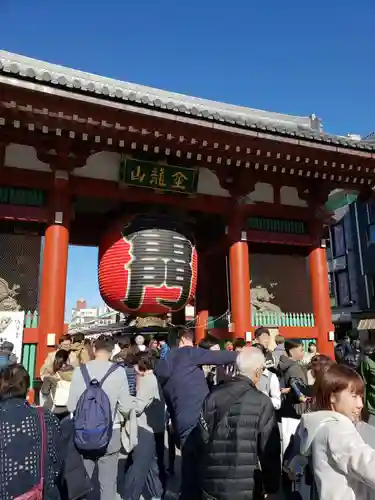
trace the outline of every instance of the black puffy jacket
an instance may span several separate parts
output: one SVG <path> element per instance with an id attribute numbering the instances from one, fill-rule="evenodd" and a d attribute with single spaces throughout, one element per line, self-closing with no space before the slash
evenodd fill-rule
<path id="1" fill-rule="evenodd" d="M 261 472 L 264 492 L 268 494 L 276 493 L 279 488 L 281 470 L 280 455 L 280 436 L 273 406 L 270 399 L 260 392 L 256 388 L 248 378 L 241 376 L 237 376 L 214 390 L 206 400 L 203 407 L 203 416 L 210 439 L 206 442 L 202 456 L 202 487 L 203 497 L 218 500 L 238 500 L 253 499 L 255 490 L 259 492 L 259 481 L 254 481 L 254 476 L 259 477 Z M 229 410 L 218 423 L 218 417 L 222 415 L 220 408 L 224 408 L 229 400 L 234 401 Z"/>

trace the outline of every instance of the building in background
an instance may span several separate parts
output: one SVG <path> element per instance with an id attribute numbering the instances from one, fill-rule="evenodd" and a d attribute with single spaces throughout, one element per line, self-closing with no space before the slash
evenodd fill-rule
<path id="1" fill-rule="evenodd" d="M 76 303 L 76 307 L 72 309 L 71 320 L 69 324 L 69 332 L 71 333 L 92 328 L 99 326 L 104 326 L 113 324 L 120 320 L 120 315 L 115 311 L 104 304 L 100 307 L 88 307 L 85 299 L 79 299 Z"/>
<path id="2" fill-rule="evenodd" d="M 352 330 L 357 330 L 363 339 L 368 338 L 368 330 L 375 330 L 375 200 L 358 201 L 340 209 L 335 214 L 335 223 L 329 227 L 329 238 L 327 242 L 327 252 L 330 290 L 332 309 L 332 317 L 336 332 L 338 337 Z"/>

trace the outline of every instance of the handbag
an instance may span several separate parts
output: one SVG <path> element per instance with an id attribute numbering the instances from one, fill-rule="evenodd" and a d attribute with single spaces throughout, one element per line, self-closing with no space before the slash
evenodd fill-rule
<path id="1" fill-rule="evenodd" d="M 58 379 L 53 397 L 53 408 L 52 412 L 56 407 L 66 407 L 68 401 L 70 389 L 71 382 L 64 380 L 63 381 L 58 373 L 57 372 Z"/>
<path id="2" fill-rule="evenodd" d="M 15 498 L 14 500 L 43 500 L 44 482 L 44 471 L 46 451 L 46 427 L 44 413 L 43 409 L 40 407 L 37 408 L 38 419 L 40 424 L 41 430 L 41 442 L 42 440 L 40 463 L 40 478 L 39 483 L 27 492 Z"/>

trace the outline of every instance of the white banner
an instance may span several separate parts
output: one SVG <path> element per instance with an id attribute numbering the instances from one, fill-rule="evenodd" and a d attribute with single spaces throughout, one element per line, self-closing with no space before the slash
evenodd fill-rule
<path id="1" fill-rule="evenodd" d="M 22 351 L 23 338 L 24 322 L 24 318 L 25 314 L 24 311 L 0 311 L 0 344 L 6 341 L 10 342 L 14 345 L 13 354 L 17 357 L 17 361 L 21 363 Z"/>

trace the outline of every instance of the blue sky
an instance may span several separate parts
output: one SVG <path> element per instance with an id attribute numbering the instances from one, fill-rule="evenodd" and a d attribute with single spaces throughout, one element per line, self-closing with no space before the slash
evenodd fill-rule
<path id="1" fill-rule="evenodd" d="M 375 129 L 375 64 L 374 0 L 317 0 L 313 2 L 265 0 L 191 0 L 187 2 L 172 0 L 101 1 L 83 0 L 1 0 L 0 48 L 18 53 L 106 76 L 189 94 L 264 109 L 299 115 L 315 113 L 322 118 L 326 131 L 341 134 L 352 133 L 367 134 Z M 71 308 L 77 298 L 85 297 L 91 305 L 99 304 L 96 269 L 98 249 L 74 248 L 70 249 L 67 298 L 67 310 Z"/>

